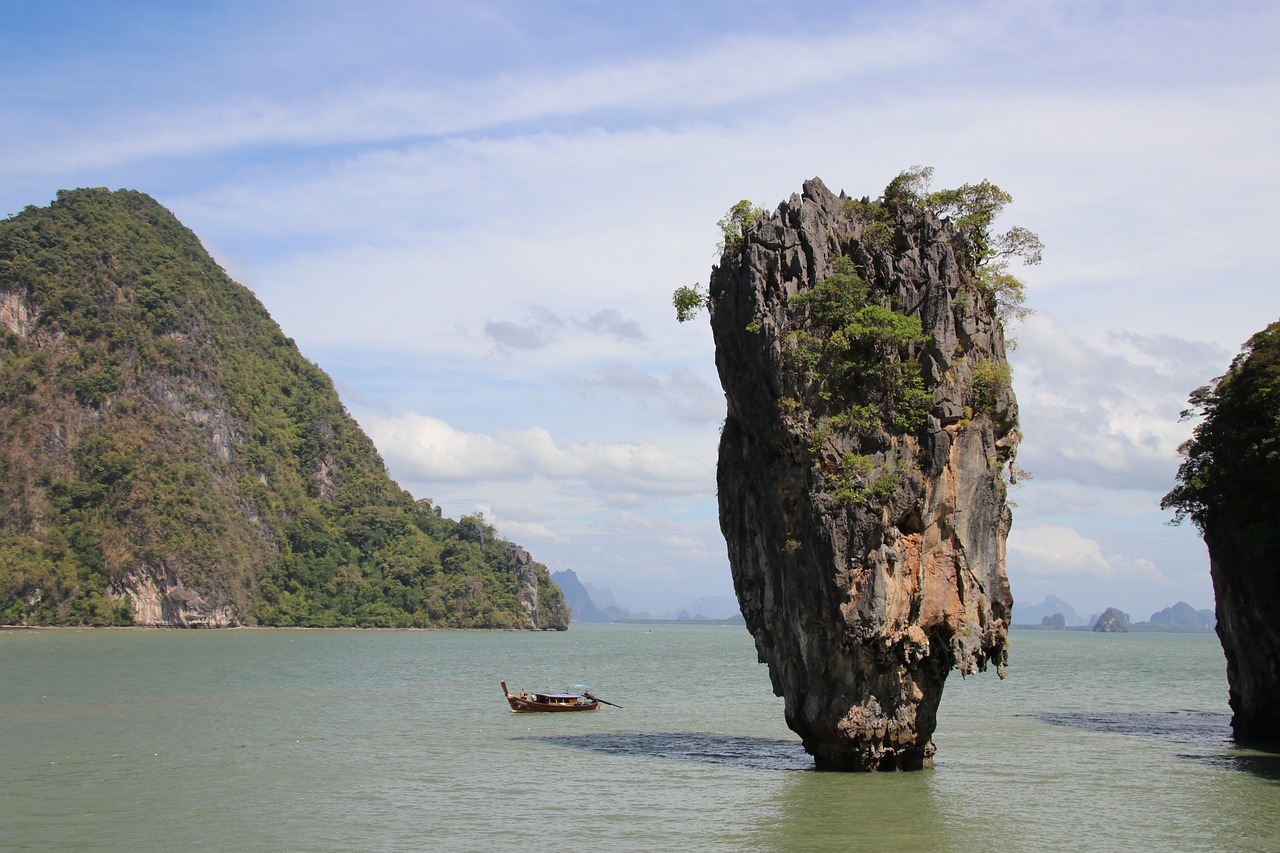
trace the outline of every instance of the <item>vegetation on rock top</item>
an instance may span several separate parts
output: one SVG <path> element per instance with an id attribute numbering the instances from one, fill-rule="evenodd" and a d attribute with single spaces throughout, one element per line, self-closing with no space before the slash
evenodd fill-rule
<path id="1" fill-rule="evenodd" d="M 1179 449 L 1184 457 L 1177 475 L 1178 484 L 1162 499 L 1162 508 L 1175 510 L 1175 523 L 1189 518 L 1203 534 L 1217 522 L 1249 526 L 1250 537 L 1272 546 L 1280 545 L 1280 535 L 1275 526 L 1276 483 L 1280 483 L 1280 320 L 1250 338 L 1224 375 L 1192 392 L 1182 418 L 1202 417 L 1189 440 Z"/>
<path id="2" fill-rule="evenodd" d="M 938 401 L 934 393 L 945 377 L 926 378 L 923 367 L 931 341 L 923 328 L 918 308 L 902 305 L 892 286 L 892 270 L 907 239 L 903 229 L 918 227 L 923 218 L 948 223 L 962 284 L 949 298 L 961 312 L 973 301 L 982 300 L 1000 328 L 1027 315 L 1024 283 L 1008 271 L 1011 260 L 1030 265 L 1040 263 L 1043 244 L 1035 234 L 1019 226 L 995 234 L 994 221 L 1013 198 L 989 180 L 931 192 L 932 168 L 916 166 L 895 176 L 878 199 L 845 199 L 844 212 L 856 225 L 857 238 L 832 260 L 833 272 L 806 290 L 791 294 L 785 303 L 791 315 L 783 343 L 784 371 L 779 407 L 786 422 L 805 437 L 809 452 L 820 461 L 832 499 L 841 504 L 884 504 L 893 496 L 905 472 L 903 457 L 887 450 L 898 437 L 918 436 Z M 987 352 L 945 353 L 940 360 L 958 365 L 952 372 L 962 374 L 965 417 L 999 417 L 1013 377 L 1006 361 Z M 762 209 L 743 199 L 720 220 L 722 264 L 740 262 L 748 246 L 748 231 L 768 217 Z M 680 323 L 693 319 L 708 303 L 709 293 L 698 286 L 676 288 L 671 299 Z M 1026 474 L 1011 463 L 1007 472 L 1011 482 Z M 764 326 L 754 321 L 747 331 L 762 333 Z"/>

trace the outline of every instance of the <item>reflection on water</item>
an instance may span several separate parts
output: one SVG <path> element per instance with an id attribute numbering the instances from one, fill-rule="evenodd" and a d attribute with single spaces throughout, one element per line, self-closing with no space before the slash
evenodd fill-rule
<path id="1" fill-rule="evenodd" d="M 1137 712 L 1068 712 L 1031 715 L 1036 719 L 1054 725 L 1100 732 L 1152 738 L 1213 751 L 1206 753 L 1181 753 L 1178 757 L 1223 770 L 1251 773 L 1264 779 L 1280 782 L 1280 754 L 1270 750 L 1242 747 L 1234 742 L 1230 725 L 1231 715 L 1227 713 L 1187 711 Z"/>
<path id="2" fill-rule="evenodd" d="M 751 769 L 784 771 L 813 770 L 813 762 L 800 743 L 775 739 L 702 732 L 601 732 L 585 734 L 542 736 L 533 736 L 524 739 L 621 756 L 686 760 Z"/>
<path id="3" fill-rule="evenodd" d="M 1255 751 L 1244 751 L 1227 754 L 1188 754 L 1179 757 L 1200 762 L 1219 769 L 1249 773 L 1280 785 L 1280 754 Z"/>
<path id="4" fill-rule="evenodd" d="M 1148 737 L 1204 748 L 1228 748 L 1232 746 L 1230 722 L 1230 714 L 1198 711 L 1147 711 L 1095 712 L 1055 712 L 1030 715 L 1037 720 L 1053 725 L 1109 733 Z"/>

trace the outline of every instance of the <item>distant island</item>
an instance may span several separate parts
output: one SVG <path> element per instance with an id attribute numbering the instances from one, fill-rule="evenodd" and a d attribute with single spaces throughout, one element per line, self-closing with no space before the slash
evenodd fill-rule
<path id="1" fill-rule="evenodd" d="M 1185 602 L 1179 602 L 1152 614 L 1147 622 L 1132 622 L 1128 614 L 1116 608 L 1107 608 L 1103 613 L 1081 618 L 1070 604 L 1053 595 L 1048 595 L 1042 603 L 1037 605 L 1015 605 L 1013 612 L 1013 627 L 1018 629 L 1046 630 L 1087 631 L 1103 633 L 1214 633 L 1216 621 L 1214 611 L 1210 609 L 1197 610 Z"/>

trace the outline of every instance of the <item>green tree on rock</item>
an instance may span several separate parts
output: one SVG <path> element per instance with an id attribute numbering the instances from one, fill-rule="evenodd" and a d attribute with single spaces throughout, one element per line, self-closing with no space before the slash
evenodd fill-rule
<path id="1" fill-rule="evenodd" d="M 1275 523 L 1280 505 L 1276 490 L 1280 483 L 1280 320 L 1250 338 L 1224 375 L 1192 392 L 1182 418 L 1204 417 L 1180 449 L 1183 459 L 1177 475 L 1178 484 L 1162 499 L 1161 507 L 1175 511 L 1175 524 L 1189 518 L 1203 534 L 1212 530 L 1217 522 L 1249 520 L 1253 534 L 1273 543 L 1280 543 L 1280 532 Z"/>

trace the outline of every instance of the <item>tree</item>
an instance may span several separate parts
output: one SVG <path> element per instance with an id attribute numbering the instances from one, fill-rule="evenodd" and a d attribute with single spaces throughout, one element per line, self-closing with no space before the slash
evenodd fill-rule
<path id="1" fill-rule="evenodd" d="M 722 240 L 718 246 L 718 252 L 722 254 L 726 251 L 738 251 L 742 247 L 746 228 L 762 216 L 764 212 L 763 208 L 756 206 L 746 199 L 742 199 L 733 205 L 727 213 L 717 223 L 722 232 Z"/>
<path id="2" fill-rule="evenodd" d="M 690 287 L 686 286 L 679 287 L 673 293 L 672 300 L 678 322 L 684 323 L 695 318 L 706 303 L 706 293 L 696 284 Z"/>
<path id="3" fill-rule="evenodd" d="M 994 300 L 997 316 L 1002 321 L 1025 318 L 1031 311 L 1025 307 L 1025 283 L 1009 271 L 1009 262 L 1016 259 L 1028 266 L 1041 263 L 1043 245 L 1037 234 L 1016 225 L 1000 235 L 991 233 L 994 220 L 1012 200 L 1012 195 L 986 179 L 976 184 L 964 184 L 958 188 L 928 192 L 934 171 L 932 167 L 915 166 L 899 174 L 885 189 L 883 200 L 889 206 L 911 206 L 951 220 L 980 288 Z"/>
<path id="4" fill-rule="evenodd" d="M 1161 508 L 1175 510 L 1173 524 L 1190 518 L 1202 534 L 1213 529 L 1215 522 L 1230 521 L 1233 525 L 1248 524 L 1253 534 L 1272 542 L 1278 537 L 1274 529 L 1277 487 L 1280 483 L 1280 320 L 1250 338 L 1225 374 L 1211 384 L 1195 389 L 1189 396 L 1190 407 L 1182 413 L 1183 420 L 1202 416 L 1190 439 L 1179 448 L 1183 458 L 1177 474 L 1178 484 L 1161 500 Z"/>

